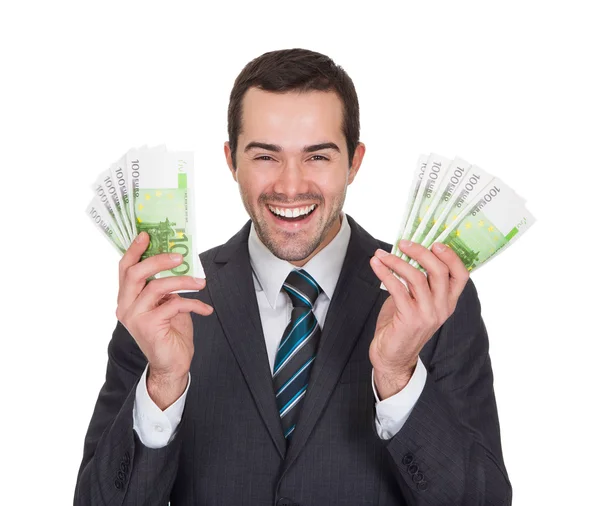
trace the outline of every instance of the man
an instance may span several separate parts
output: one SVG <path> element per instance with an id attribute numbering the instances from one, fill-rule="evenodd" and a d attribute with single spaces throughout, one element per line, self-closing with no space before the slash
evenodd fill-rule
<path id="1" fill-rule="evenodd" d="M 366 149 L 359 139 L 359 105 L 353 83 L 343 69 L 321 54 L 298 48 L 267 53 L 249 63 L 236 79 L 230 98 L 225 156 L 250 219 L 228 242 L 200 254 L 207 278 L 173 277 L 145 282 L 150 275 L 179 265 L 180 255 L 163 254 L 139 261 L 150 239 L 141 233 L 120 261 L 117 325 L 109 344 L 107 372 L 85 440 L 84 453 L 75 491 L 74 505 L 280 505 L 509 505 L 513 494 L 503 461 L 487 336 L 476 290 L 458 256 L 449 248 L 426 249 L 417 244 L 403 243 L 401 249 L 427 269 L 427 276 L 389 252 L 393 245 L 375 239 L 342 210 L 347 186 L 354 180 Z M 175 290 L 198 290 L 178 295 Z"/>

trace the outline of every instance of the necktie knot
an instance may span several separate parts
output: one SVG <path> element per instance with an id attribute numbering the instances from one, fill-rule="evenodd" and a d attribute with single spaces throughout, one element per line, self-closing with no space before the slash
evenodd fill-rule
<path id="1" fill-rule="evenodd" d="M 283 289 L 287 292 L 291 299 L 293 307 L 306 307 L 313 308 L 315 302 L 322 290 L 314 278 L 303 269 L 298 270 L 294 269 L 289 274 L 284 282 Z"/>

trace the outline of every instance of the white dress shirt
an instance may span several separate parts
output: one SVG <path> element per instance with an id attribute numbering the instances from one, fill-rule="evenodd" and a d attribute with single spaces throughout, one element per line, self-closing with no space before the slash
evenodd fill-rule
<path id="1" fill-rule="evenodd" d="M 248 241 L 249 255 L 271 373 L 272 372 L 277 349 L 284 331 L 291 318 L 292 308 L 291 298 L 281 289 L 290 271 L 297 267 L 287 261 L 278 258 L 260 241 L 252 223 Z M 188 373 L 188 383 L 185 391 L 177 401 L 163 411 L 151 400 L 147 390 L 146 378 L 148 367 L 146 366 L 136 390 L 133 412 L 134 429 L 145 446 L 152 448 L 159 448 L 165 446 L 172 440 L 183 413 L 185 400 L 192 376 Z M 314 312 L 321 329 L 323 329 L 328 308 L 339 277 L 349 242 L 351 231 L 346 215 L 342 211 L 342 226 L 332 241 L 307 262 L 302 268 L 314 278 L 323 290 L 315 302 Z M 372 386 L 375 398 L 377 431 L 380 438 L 389 439 L 399 431 L 410 414 L 424 387 L 427 373 L 419 357 L 416 369 L 408 384 L 399 392 L 383 401 L 379 399 L 372 374 Z"/>

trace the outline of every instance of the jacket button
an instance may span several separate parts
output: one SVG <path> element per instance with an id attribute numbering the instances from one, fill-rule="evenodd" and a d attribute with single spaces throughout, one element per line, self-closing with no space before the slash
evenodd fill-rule
<path id="1" fill-rule="evenodd" d="M 412 463 L 414 460 L 414 456 L 412 453 L 408 453 L 403 457 L 402 462 L 404 465 L 408 465 Z"/>
<path id="2" fill-rule="evenodd" d="M 424 476 L 423 473 L 420 472 L 416 472 L 412 477 L 413 482 L 418 483 L 423 481 L 424 480 Z"/>
<path id="3" fill-rule="evenodd" d="M 408 472 L 412 475 L 413 475 L 419 471 L 419 466 L 415 463 L 414 463 L 409 466 L 408 467 Z"/>
<path id="4" fill-rule="evenodd" d="M 130 462 L 130 455 L 128 451 L 127 450 L 124 456 L 124 463 L 125 461 L 128 465 Z"/>
<path id="5" fill-rule="evenodd" d="M 421 491 L 423 491 L 427 489 L 428 487 L 428 482 L 424 480 L 418 483 L 417 484 L 417 489 Z"/>
<path id="6" fill-rule="evenodd" d="M 114 484 L 115 488 L 119 490 L 123 488 L 123 482 L 117 479 L 115 479 Z"/>
<path id="7" fill-rule="evenodd" d="M 120 465 L 120 469 L 123 473 L 127 474 L 129 469 L 129 465 L 124 462 L 121 462 Z"/>
<path id="8" fill-rule="evenodd" d="M 125 474 L 123 472 L 119 471 L 118 470 L 117 475 L 118 480 L 123 481 L 125 478 Z"/>

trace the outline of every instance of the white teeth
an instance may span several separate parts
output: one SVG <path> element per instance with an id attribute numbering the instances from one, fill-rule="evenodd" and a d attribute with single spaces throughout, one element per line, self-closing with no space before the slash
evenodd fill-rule
<path id="1" fill-rule="evenodd" d="M 275 214 L 282 216 L 289 217 L 291 218 L 296 217 L 310 213 L 316 206 L 314 203 L 313 205 L 302 208 L 286 209 L 273 207 L 269 205 L 269 209 Z"/>

